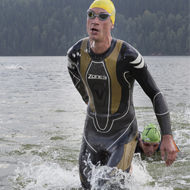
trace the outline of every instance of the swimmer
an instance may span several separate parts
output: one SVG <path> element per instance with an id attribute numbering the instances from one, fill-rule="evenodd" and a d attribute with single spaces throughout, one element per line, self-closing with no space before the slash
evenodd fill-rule
<path id="1" fill-rule="evenodd" d="M 111 36 L 111 31 L 114 27 L 116 11 L 114 4 L 109 0 L 94 0 L 87 11 L 87 29 L 88 37 L 80 40 L 69 49 L 67 53 L 68 61 L 68 70 L 74 85 L 87 105 L 87 112 L 84 126 L 84 130 L 79 159 L 79 170 L 82 186 L 86 189 L 90 189 L 91 167 L 89 160 L 93 165 L 101 166 L 105 165 L 111 167 L 115 167 L 129 173 L 133 156 L 137 143 L 138 129 L 133 100 L 133 89 L 135 80 L 138 82 L 153 104 L 154 110 L 163 135 L 161 147 L 161 155 L 164 160 L 166 152 L 167 156 L 165 161 L 167 166 L 171 165 L 175 161 L 177 154 L 173 142 L 169 110 L 163 94 L 156 84 L 147 67 L 147 65 L 142 55 L 134 48 L 126 42 L 115 38 Z"/>
<path id="2" fill-rule="evenodd" d="M 136 148 L 135 153 L 145 154 L 145 156 L 150 157 L 156 152 L 160 152 L 161 140 L 161 135 L 160 131 L 157 126 L 153 124 L 149 124 L 143 129 L 142 133 L 140 132 L 139 131 L 139 136 Z M 179 150 L 175 142 L 173 142 L 176 148 L 177 152 L 179 152 Z"/>

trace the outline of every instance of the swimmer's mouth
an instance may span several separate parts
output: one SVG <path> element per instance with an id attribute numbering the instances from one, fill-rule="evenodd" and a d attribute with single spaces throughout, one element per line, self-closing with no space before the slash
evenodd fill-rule
<path id="1" fill-rule="evenodd" d="M 98 32 L 98 29 L 94 28 L 92 28 L 91 31 L 94 32 Z"/>

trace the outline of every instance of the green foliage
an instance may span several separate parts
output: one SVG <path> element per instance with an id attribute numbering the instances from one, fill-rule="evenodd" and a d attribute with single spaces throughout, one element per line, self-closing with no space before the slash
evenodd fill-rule
<path id="1" fill-rule="evenodd" d="M 0 5 L 0 56 L 6 56 L 29 55 L 55 56 L 60 55 L 65 55 L 70 46 L 80 39 L 87 36 L 86 29 L 86 11 L 91 3 L 93 1 L 85 0 L 1 0 Z M 190 45 L 189 0 L 117 0 L 113 0 L 117 11 L 115 28 L 112 31 L 112 35 L 115 37 L 126 41 L 135 47 L 144 55 L 190 55 Z"/>

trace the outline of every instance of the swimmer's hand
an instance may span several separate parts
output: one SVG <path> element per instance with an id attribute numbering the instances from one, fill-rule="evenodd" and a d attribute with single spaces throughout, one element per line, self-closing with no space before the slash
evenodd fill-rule
<path id="1" fill-rule="evenodd" d="M 170 166 L 175 160 L 177 156 L 177 151 L 174 144 L 172 135 L 163 135 L 163 139 L 162 140 L 160 149 L 161 151 L 161 156 L 162 160 L 165 160 L 165 162 L 166 166 Z M 165 153 L 167 153 L 167 156 L 166 161 L 165 159 Z"/>

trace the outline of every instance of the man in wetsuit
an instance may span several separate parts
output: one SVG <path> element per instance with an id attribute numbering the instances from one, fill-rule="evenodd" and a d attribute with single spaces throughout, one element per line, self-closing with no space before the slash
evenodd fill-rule
<path id="1" fill-rule="evenodd" d="M 75 86 L 81 95 L 85 103 L 88 104 L 83 137 L 79 159 L 79 169 L 81 182 L 84 188 L 90 189 L 91 163 L 94 165 L 105 165 L 118 168 L 128 172 L 131 164 L 137 141 L 138 130 L 133 101 L 133 90 L 135 79 L 140 84 L 144 91 L 151 100 L 153 104 L 154 110 L 163 135 L 161 150 L 163 160 L 165 157 L 165 152 L 167 152 L 166 166 L 172 165 L 177 155 L 173 144 L 171 126 L 169 113 L 166 101 L 162 93 L 155 83 L 151 75 L 143 58 L 139 52 L 127 43 L 121 40 L 116 39 L 111 36 L 111 31 L 114 27 L 115 17 L 116 12 L 113 3 L 109 0 L 95 0 L 88 9 L 87 14 L 87 32 L 89 37 L 80 40 L 68 50 L 68 67 L 70 75 Z"/>

